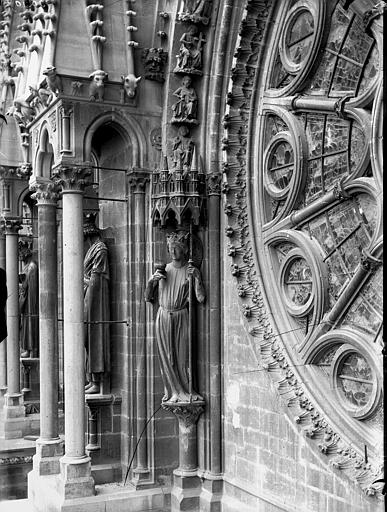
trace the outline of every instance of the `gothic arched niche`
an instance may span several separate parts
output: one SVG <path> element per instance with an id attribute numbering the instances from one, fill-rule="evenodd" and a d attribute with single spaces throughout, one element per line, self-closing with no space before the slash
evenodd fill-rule
<path id="1" fill-rule="evenodd" d="M 382 447 L 382 331 L 381 260 L 382 254 L 381 153 L 379 141 L 381 134 L 381 8 L 374 2 L 309 0 L 277 2 L 253 1 L 247 2 L 234 61 L 225 124 L 228 142 L 225 165 L 225 212 L 228 218 L 229 255 L 233 257 L 232 273 L 237 279 L 242 311 L 250 323 L 250 333 L 261 342 L 261 353 L 268 369 L 276 368 L 283 374 L 278 384 L 282 395 L 287 397 L 289 410 L 309 438 L 315 439 L 321 452 L 331 456 L 334 467 L 359 471 L 359 481 L 368 494 L 378 494 L 380 490 L 373 484 L 380 470 Z"/>

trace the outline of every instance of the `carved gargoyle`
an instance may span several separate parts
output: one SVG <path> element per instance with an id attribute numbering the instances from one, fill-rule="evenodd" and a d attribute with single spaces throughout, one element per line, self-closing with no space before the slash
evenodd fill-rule
<path id="1" fill-rule="evenodd" d="M 47 83 L 48 89 L 53 92 L 56 96 L 57 95 L 62 92 L 63 92 L 61 79 L 59 75 L 57 74 L 56 67 L 52 66 L 48 66 L 43 72 L 43 75 L 45 75 Z"/>
<path id="2" fill-rule="evenodd" d="M 89 101 L 103 101 L 104 95 L 104 82 L 108 75 L 105 71 L 101 70 L 97 70 L 92 73 L 89 76 L 92 80 L 89 87 Z"/>

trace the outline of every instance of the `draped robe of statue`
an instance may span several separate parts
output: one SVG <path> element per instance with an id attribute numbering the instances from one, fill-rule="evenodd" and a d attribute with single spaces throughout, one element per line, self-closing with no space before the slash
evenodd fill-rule
<path id="1" fill-rule="evenodd" d="M 4 340 L 7 336 L 6 313 L 7 290 L 6 283 L 6 273 L 4 269 L 0 267 L 0 342 Z"/>
<path id="2" fill-rule="evenodd" d="M 23 270 L 24 276 L 22 280 L 19 292 L 20 326 L 20 344 L 22 351 L 31 351 L 33 357 L 38 357 L 39 345 L 39 302 L 38 279 L 38 267 L 36 262 L 32 259 L 25 263 Z"/>
<path id="3" fill-rule="evenodd" d="M 85 322 L 101 322 L 110 320 L 109 285 L 108 251 L 106 245 L 101 240 L 97 240 L 88 250 L 84 259 L 84 318 Z M 85 323 L 85 346 L 87 354 L 86 363 L 86 372 L 89 374 L 110 372 L 110 348 L 109 323 Z"/>
<path id="4" fill-rule="evenodd" d="M 189 331 L 189 324 L 188 301 L 189 293 L 188 264 L 181 267 L 176 267 L 170 262 L 166 267 L 166 279 L 161 279 L 157 282 L 149 282 L 145 297 L 147 301 L 152 301 L 158 289 L 159 308 L 156 319 L 156 336 L 160 360 L 161 371 L 165 390 L 163 401 L 184 402 L 190 402 L 189 387 Z M 194 285 L 196 297 L 199 302 L 204 302 L 205 292 L 200 280 L 194 280 Z M 192 400 L 197 400 L 202 398 L 196 393 L 192 392 Z"/>

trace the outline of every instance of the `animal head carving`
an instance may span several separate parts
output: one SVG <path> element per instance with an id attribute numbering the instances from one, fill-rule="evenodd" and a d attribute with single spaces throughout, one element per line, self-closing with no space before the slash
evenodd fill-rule
<path id="1" fill-rule="evenodd" d="M 130 73 L 126 76 L 121 75 L 122 84 L 123 82 L 123 87 L 126 93 L 129 98 L 133 98 L 135 95 L 138 82 L 141 80 L 141 77 L 136 78 L 134 74 Z"/>
<path id="2" fill-rule="evenodd" d="M 89 76 L 97 87 L 99 86 L 100 87 L 104 85 L 104 82 L 108 75 L 105 71 L 101 70 L 97 70 L 92 73 Z"/>

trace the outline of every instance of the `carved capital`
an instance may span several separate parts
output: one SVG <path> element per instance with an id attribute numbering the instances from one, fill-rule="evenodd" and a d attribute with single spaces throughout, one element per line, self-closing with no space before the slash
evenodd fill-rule
<path id="1" fill-rule="evenodd" d="M 62 103 L 62 104 L 59 109 L 60 110 L 60 114 L 62 118 L 70 117 L 73 112 L 73 104 L 71 103 Z"/>
<path id="2" fill-rule="evenodd" d="M 18 231 L 22 229 L 22 222 L 20 218 L 18 217 L 3 217 L 0 221 L 0 225 L 5 235 L 17 235 Z"/>
<path id="3" fill-rule="evenodd" d="M 62 192 L 70 192 L 83 193 L 85 187 L 91 183 L 91 178 L 92 172 L 90 163 L 86 162 L 82 164 L 59 164 L 54 170 L 53 168 L 52 177 L 53 181 Z"/>
<path id="4" fill-rule="evenodd" d="M 130 188 L 133 193 L 145 193 L 145 189 L 146 185 L 150 180 L 150 172 L 147 170 L 134 168 L 127 173 L 128 181 Z"/>
<path id="5" fill-rule="evenodd" d="M 202 413 L 204 411 L 205 405 L 204 401 L 200 400 L 201 401 L 183 403 L 179 402 L 174 403 L 172 402 L 164 402 L 162 405 L 163 408 L 171 412 L 176 415 L 180 424 L 185 428 L 191 427 L 197 423 L 199 417 Z"/>
<path id="6" fill-rule="evenodd" d="M 56 206 L 56 204 L 59 194 L 58 186 L 51 180 L 47 178 L 39 177 L 34 177 L 29 181 L 29 186 L 30 190 L 34 192 L 31 197 L 36 200 L 38 205 L 47 205 Z"/>
<path id="7" fill-rule="evenodd" d="M 220 195 L 221 191 L 221 189 L 222 175 L 217 173 L 212 173 L 207 175 L 207 185 L 208 195 Z"/>

